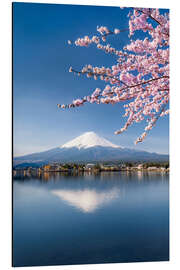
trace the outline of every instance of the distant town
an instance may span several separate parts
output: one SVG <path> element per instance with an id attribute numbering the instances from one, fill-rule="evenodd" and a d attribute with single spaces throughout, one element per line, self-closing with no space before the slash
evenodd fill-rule
<path id="1" fill-rule="evenodd" d="M 88 171 L 92 172 L 111 171 L 152 171 L 165 172 L 169 172 L 169 162 L 162 162 L 164 163 L 159 162 L 155 162 L 135 163 L 128 162 L 124 163 L 117 164 L 89 163 L 86 164 L 68 163 L 63 164 L 59 163 L 54 163 L 48 164 L 38 167 L 26 166 L 28 167 L 17 167 L 13 168 L 13 174 L 16 175 L 16 173 L 38 173 L 59 172 L 79 172 Z"/>

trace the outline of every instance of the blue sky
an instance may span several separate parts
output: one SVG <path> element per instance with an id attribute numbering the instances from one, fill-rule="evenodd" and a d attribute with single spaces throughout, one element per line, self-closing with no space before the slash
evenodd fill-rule
<path id="1" fill-rule="evenodd" d="M 75 40 L 76 38 L 95 34 L 97 25 L 102 26 L 106 26 L 110 29 L 119 28 L 128 28 L 128 20 L 127 16 L 129 9 L 121 9 L 118 7 L 111 7 L 68 5 L 13 3 L 13 96 L 14 108 L 13 112 L 14 134 L 14 155 L 17 156 L 45 150 L 59 146 L 87 131 L 93 131 L 116 144 L 127 147 L 146 150 L 152 152 L 165 153 L 169 152 L 169 121 L 168 117 L 160 119 L 156 126 L 149 134 L 144 142 L 135 146 L 134 141 L 144 130 L 145 123 L 139 123 L 132 126 L 124 133 L 120 135 L 114 135 L 114 131 L 122 127 L 126 119 L 122 117 L 124 109 L 123 104 L 109 105 L 86 104 L 85 106 L 69 110 L 59 110 L 56 105 L 69 103 L 75 98 L 82 97 L 91 93 L 96 87 L 103 88 L 105 84 L 101 81 L 95 81 L 82 76 L 78 77 L 68 72 L 70 65 L 76 69 L 80 69 L 86 64 L 91 64 L 94 66 L 111 66 L 116 63 L 116 56 L 108 55 L 92 46 L 88 48 L 69 46 L 67 40 Z M 120 48 L 129 42 L 128 33 L 126 32 L 117 36 L 109 37 L 109 43 L 118 48 Z"/>

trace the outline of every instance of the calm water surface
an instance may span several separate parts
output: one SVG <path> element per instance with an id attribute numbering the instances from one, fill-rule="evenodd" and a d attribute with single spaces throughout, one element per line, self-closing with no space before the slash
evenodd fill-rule
<path id="1" fill-rule="evenodd" d="M 14 211 L 13 238 L 13 262 L 14 266 L 33 266 L 75 264 L 103 263 L 114 262 L 163 261 L 169 259 L 169 183 L 168 174 L 158 173 L 148 173 L 136 172 L 132 173 L 122 172 L 106 172 L 95 175 L 86 173 L 79 175 L 57 173 L 51 174 L 47 173 L 37 176 L 26 176 L 16 175 L 13 182 L 14 190 L 14 194 L 13 207 Z"/>

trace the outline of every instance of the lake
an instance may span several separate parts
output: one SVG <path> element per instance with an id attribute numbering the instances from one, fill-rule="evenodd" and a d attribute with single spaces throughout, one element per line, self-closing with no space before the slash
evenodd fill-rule
<path id="1" fill-rule="evenodd" d="M 15 175 L 13 183 L 13 266 L 33 266 L 77 264 L 108 263 L 156 261 L 165 261 L 169 260 L 169 175 L 165 173 L 149 172 L 139 172 L 102 172 L 98 174 L 86 173 L 77 174 L 61 173 L 46 173 L 38 175 Z"/>

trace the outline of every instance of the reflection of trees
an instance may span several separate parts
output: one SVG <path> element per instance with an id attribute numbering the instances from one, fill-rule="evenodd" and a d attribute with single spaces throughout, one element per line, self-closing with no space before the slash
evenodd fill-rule
<path id="1" fill-rule="evenodd" d="M 168 180 L 169 176 L 168 174 L 163 172 L 147 171 L 111 171 L 113 172 L 107 171 L 97 172 L 89 171 L 80 171 L 74 170 L 76 171 L 66 172 L 31 172 L 25 171 L 17 172 L 13 175 L 13 179 L 16 180 L 23 181 L 32 180 L 36 180 L 44 182 L 55 181 L 59 181 L 63 179 L 67 180 L 76 181 L 76 179 L 86 181 L 104 181 L 104 182 L 112 180 L 115 181 L 129 182 L 130 181 L 136 182 L 137 181 L 157 181 L 157 179 L 161 179 L 161 181 L 165 181 Z"/>

